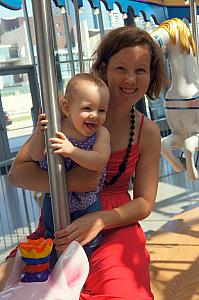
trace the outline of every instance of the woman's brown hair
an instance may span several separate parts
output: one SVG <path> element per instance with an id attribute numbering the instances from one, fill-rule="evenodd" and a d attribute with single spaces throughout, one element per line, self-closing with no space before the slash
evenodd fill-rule
<path id="1" fill-rule="evenodd" d="M 91 72 L 100 77 L 105 81 L 106 77 L 106 71 L 108 63 L 110 59 L 113 55 L 117 53 L 124 48 L 129 47 L 134 47 L 140 45 L 146 45 L 151 53 L 151 78 L 149 86 L 146 94 L 149 98 L 154 99 L 159 96 L 160 91 L 164 89 L 167 83 L 167 76 L 161 50 L 152 38 L 149 33 L 141 29 L 134 26 L 128 26 L 115 29 L 111 31 L 104 37 L 94 53 L 92 57 L 95 60 L 91 68 Z"/>

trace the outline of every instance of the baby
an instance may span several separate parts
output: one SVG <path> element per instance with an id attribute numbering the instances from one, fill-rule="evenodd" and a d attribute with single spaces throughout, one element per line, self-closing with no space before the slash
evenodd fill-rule
<path id="1" fill-rule="evenodd" d="M 50 145 L 53 154 L 64 156 L 65 166 L 67 171 L 78 165 L 90 170 L 102 172 L 102 176 L 99 185 L 95 191 L 78 193 L 72 192 L 68 193 L 71 221 L 90 212 L 96 211 L 101 209 L 98 193 L 103 184 L 105 176 L 105 167 L 110 155 L 110 136 L 108 131 L 103 125 L 105 121 L 109 102 L 110 95 L 109 90 L 105 83 L 99 78 L 87 73 L 81 73 L 74 76 L 67 84 L 65 95 L 60 101 L 62 116 L 62 132 L 56 132 L 56 136 L 49 139 Z M 38 115 L 38 125 L 31 140 L 30 149 L 30 154 L 33 160 L 38 161 L 41 168 L 48 169 L 47 161 L 45 157 L 45 146 L 44 131 L 47 127 L 48 121 L 44 112 Z M 44 199 L 43 208 L 43 219 L 46 232 L 46 238 L 53 237 L 54 233 L 52 214 L 48 193 Z M 101 237 L 99 234 L 92 242 L 85 246 L 85 250 L 89 257 L 92 252 L 99 244 Z"/>

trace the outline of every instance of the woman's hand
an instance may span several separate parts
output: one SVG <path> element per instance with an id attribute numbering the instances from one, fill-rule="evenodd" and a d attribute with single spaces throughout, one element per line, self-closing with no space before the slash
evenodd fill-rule
<path id="1" fill-rule="evenodd" d="M 55 232 L 55 237 L 54 241 L 55 247 L 57 251 L 63 251 L 67 248 L 68 244 L 74 240 L 77 240 L 82 246 L 87 244 L 96 237 L 99 232 L 104 228 L 102 216 L 105 211 L 97 211 L 99 212 L 90 213 L 83 216 L 79 218 L 74 221 L 64 229 L 59 231 Z"/>
<path id="2" fill-rule="evenodd" d="M 47 116 L 45 113 L 40 113 L 38 116 L 38 118 L 36 130 L 39 134 L 44 135 L 44 132 L 47 128 L 48 123 Z"/>

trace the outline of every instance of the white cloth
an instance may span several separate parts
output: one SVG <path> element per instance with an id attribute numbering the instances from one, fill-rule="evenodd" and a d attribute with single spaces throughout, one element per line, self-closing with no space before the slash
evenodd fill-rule
<path id="1" fill-rule="evenodd" d="M 86 255 L 81 245 L 77 241 L 73 241 L 67 248 L 58 260 L 49 278 L 46 282 L 42 282 L 24 283 L 20 282 L 22 262 L 20 254 L 18 252 L 15 258 L 15 262 L 13 270 L 10 276 L 4 289 L 0 294 L 0 300 L 19 300 L 23 299 L 34 300 L 79 300 L 80 293 L 88 275 L 89 269 L 89 263 Z"/>

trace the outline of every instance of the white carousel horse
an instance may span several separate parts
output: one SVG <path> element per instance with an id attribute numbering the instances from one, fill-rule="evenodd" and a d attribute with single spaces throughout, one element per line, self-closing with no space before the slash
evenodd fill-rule
<path id="1" fill-rule="evenodd" d="M 162 139 L 161 144 L 161 154 L 171 165 L 176 172 L 180 172 L 186 169 L 189 180 L 195 180 L 199 179 L 199 175 L 194 162 L 194 155 L 199 149 L 199 70 L 196 57 L 196 46 L 190 31 L 186 24 L 182 20 L 175 18 L 164 21 L 151 35 L 157 42 L 161 48 L 166 48 L 167 55 L 171 66 L 171 84 L 165 95 L 165 112 L 168 123 L 172 133 L 168 136 Z M 174 156 L 172 150 L 175 149 L 182 149 L 185 156 L 185 164 L 183 164 L 180 158 Z"/>
<path id="2" fill-rule="evenodd" d="M 46 282 L 36 282 L 26 283 L 20 282 L 21 273 L 22 265 L 22 260 L 20 255 L 18 251 L 15 260 L 14 268 L 8 280 L 5 288 L 0 294 L 0 300 L 19 300 L 23 299 L 52 300 L 57 300 L 55 299 L 64 300 L 79 300 L 80 293 L 83 286 L 86 280 L 88 273 L 89 269 L 89 265 L 87 257 L 81 245 L 77 242 L 73 241 L 67 248 L 58 260 L 49 278 Z"/>

